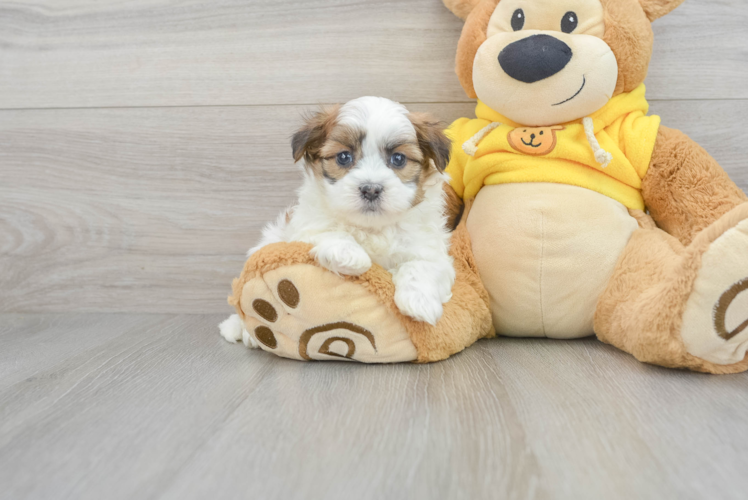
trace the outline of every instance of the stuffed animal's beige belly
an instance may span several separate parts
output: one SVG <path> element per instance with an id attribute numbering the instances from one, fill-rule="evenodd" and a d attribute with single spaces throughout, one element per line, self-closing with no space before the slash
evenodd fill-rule
<path id="1" fill-rule="evenodd" d="M 622 204 L 594 191 L 574 186 L 545 183 L 523 183 L 485 186 L 480 191 L 468 216 L 467 227 L 472 239 L 473 251 L 482 280 L 490 295 L 493 318 L 497 333 L 501 335 L 560 338 L 575 338 L 593 334 L 593 318 L 597 302 L 611 276 L 618 259 L 638 224 Z"/>

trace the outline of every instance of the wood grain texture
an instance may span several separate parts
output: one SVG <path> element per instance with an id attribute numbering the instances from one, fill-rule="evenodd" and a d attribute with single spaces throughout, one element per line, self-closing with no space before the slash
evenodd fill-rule
<path id="1" fill-rule="evenodd" d="M 155 325 L 163 323 L 165 316 L 159 315 L 85 315 L 66 315 L 46 316 L 22 314 L 22 315 L 0 315 L 0 390 L 24 380 L 30 382 L 39 377 L 45 377 L 44 372 L 74 357 L 85 358 L 87 352 L 98 349 L 122 335 L 133 330 L 151 328 Z M 74 340 L 69 339 L 71 335 L 75 336 Z"/>
<path id="2" fill-rule="evenodd" d="M 365 366 L 341 363 L 297 363 L 225 343 L 215 327 L 227 315 L 226 295 L 262 225 L 293 200 L 300 177 L 290 158 L 289 137 L 309 107 L 370 94 L 387 96 L 448 121 L 473 114 L 452 70 L 461 24 L 436 0 L 114 0 L 0 0 L 0 314 L 0 343 L 0 499 L 196 499 L 213 498 L 302 499 L 585 499 L 744 498 L 748 485 L 744 464 L 748 462 L 748 375 L 713 377 L 649 367 L 598 341 L 484 340 L 462 354 L 436 365 Z M 748 3 L 743 0 L 688 1 L 675 12 L 655 23 L 656 46 L 647 83 L 653 111 L 669 126 L 683 129 L 715 156 L 742 188 L 748 191 L 748 37 Z M 94 314 L 17 314 L 26 311 L 100 311 Z"/>
<path id="3" fill-rule="evenodd" d="M 363 2 L 347 0 L 213 0 L 134 0 L 114 2 L 91 0 L 31 0 L 23 2 L 0 2 L 0 108 L 305 104 L 343 101 L 363 95 L 381 95 L 405 102 L 454 102 L 467 100 L 453 71 L 453 61 L 462 23 L 443 7 L 441 0 L 370 0 Z M 748 37 L 748 3 L 743 0 L 688 1 L 673 13 L 655 23 L 656 44 L 648 82 L 650 99 L 699 99 L 748 98 Z"/>
<path id="4" fill-rule="evenodd" d="M 266 107 L 232 107 L 0 111 L 0 311 L 117 311 L 210 313 L 229 310 L 225 301 L 232 279 L 240 272 L 246 250 L 258 240 L 260 228 L 294 200 L 294 191 L 300 182 L 300 174 L 290 157 L 289 138 L 306 106 L 270 106 Z M 739 125 L 748 114 L 748 101 L 653 102 L 653 112 L 660 113 L 665 124 L 682 128 L 716 157 L 743 189 L 748 189 L 748 129 Z M 412 105 L 413 110 L 432 112 L 446 121 L 473 114 L 472 103 Z"/>
<path id="5" fill-rule="evenodd" d="M 0 111 L 0 311 L 98 311 L 205 312 L 230 311 L 225 300 L 230 291 L 231 279 L 241 271 L 246 250 L 257 242 L 262 226 L 293 201 L 302 176 L 290 157 L 290 136 L 301 122 L 302 106 L 261 107 Z M 451 119 L 470 111 L 471 105 L 440 106 L 444 118 Z"/>
<path id="6" fill-rule="evenodd" d="M 152 498 L 373 499 L 505 498 L 510 499 L 630 499 L 695 498 L 743 499 L 748 483 L 744 470 L 747 448 L 748 374 L 717 377 L 650 367 L 596 340 L 567 341 L 508 339 L 484 340 L 451 360 L 431 365 L 368 366 L 339 362 L 306 364 L 225 343 L 216 332 L 219 315 L 0 315 L 0 338 L 17 337 L 13 352 L 21 357 L 40 348 L 38 339 L 26 333 L 44 329 L 68 345 L 58 359 L 43 356 L 25 370 L 34 375 L 0 388 L 0 498 L 18 500 L 43 498 L 110 499 Z M 77 330 L 95 327 L 112 333 L 107 341 L 94 345 Z"/>

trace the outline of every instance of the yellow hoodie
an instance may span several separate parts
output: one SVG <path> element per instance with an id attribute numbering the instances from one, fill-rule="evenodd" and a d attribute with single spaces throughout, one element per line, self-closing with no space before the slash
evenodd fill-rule
<path id="1" fill-rule="evenodd" d="M 645 88 L 643 84 L 631 92 L 613 97 L 603 108 L 586 118 L 551 127 L 524 127 L 502 116 L 478 100 L 475 119 L 462 118 L 455 121 L 446 132 L 453 142 L 452 155 L 447 171 L 452 179 L 451 184 L 460 196 L 467 199 L 475 197 L 483 185 L 526 182 L 547 182 L 574 185 L 590 189 L 610 197 L 633 209 L 645 209 L 640 187 L 650 163 L 660 123 L 659 116 L 646 116 L 649 106 L 645 97 Z"/>

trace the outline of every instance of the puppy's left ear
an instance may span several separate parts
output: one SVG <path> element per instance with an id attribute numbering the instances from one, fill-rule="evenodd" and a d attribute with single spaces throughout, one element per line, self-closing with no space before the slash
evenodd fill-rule
<path id="1" fill-rule="evenodd" d="M 410 113 L 409 117 L 416 131 L 419 147 L 424 154 L 424 158 L 433 160 L 435 165 L 439 172 L 443 172 L 446 168 L 450 160 L 451 142 L 446 136 L 443 131 L 443 124 L 429 115 L 424 113 Z"/>
<path id="2" fill-rule="evenodd" d="M 646 15 L 651 22 L 669 13 L 682 4 L 684 0 L 638 0 L 646 14 Z"/>

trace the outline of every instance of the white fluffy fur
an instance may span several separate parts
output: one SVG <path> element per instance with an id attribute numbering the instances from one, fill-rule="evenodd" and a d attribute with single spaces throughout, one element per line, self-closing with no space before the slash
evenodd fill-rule
<path id="1" fill-rule="evenodd" d="M 258 348 L 259 346 L 252 336 L 246 330 L 243 325 L 241 320 L 237 314 L 234 314 L 219 324 L 220 335 L 229 342 L 235 343 L 241 339 L 247 347 L 254 348 Z"/>
<path id="2" fill-rule="evenodd" d="M 312 169 L 304 168 L 304 181 L 298 192 L 298 204 L 280 214 L 277 220 L 264 228 L 260 242 L 249 251 L 248 256 L 270 243 L 300 241 L 314 245 L 311 253 L 321 265 L 333 272 L 348 275 L 361 275 L 375 262 L 391 272 L 396 289 L 395 301 L 401 312 L 417 320 L 435 324 L 442 315 L 444 303 L 450 299 L 455 276 L 452 257 L 448 254 L 450 236 L 446 228 L 443 183 L 449 180 L 447 175 L 434 172 L 425 183 L 423 200 L 413 207 L 412 202 L 417 194 L 417 185 L 402 182 L 382 158 L 380 147 L 390 139 L 405 136 L 416 141 L 416 132 L 404 106 L 383 98 L 365 97 L 348 102 L 341 108 L 338 119 L 339 123 L 355 125 L 367 131 L 362 150 L 363 155 L 349 173 L 334 183 L 313 174 Z M 359 185 L 379 182 L 384 188 L 378 208 L 374 212 L 360 196 Z M 241 331 L 224 334 L 228 341 L 241 339 Z"/>

